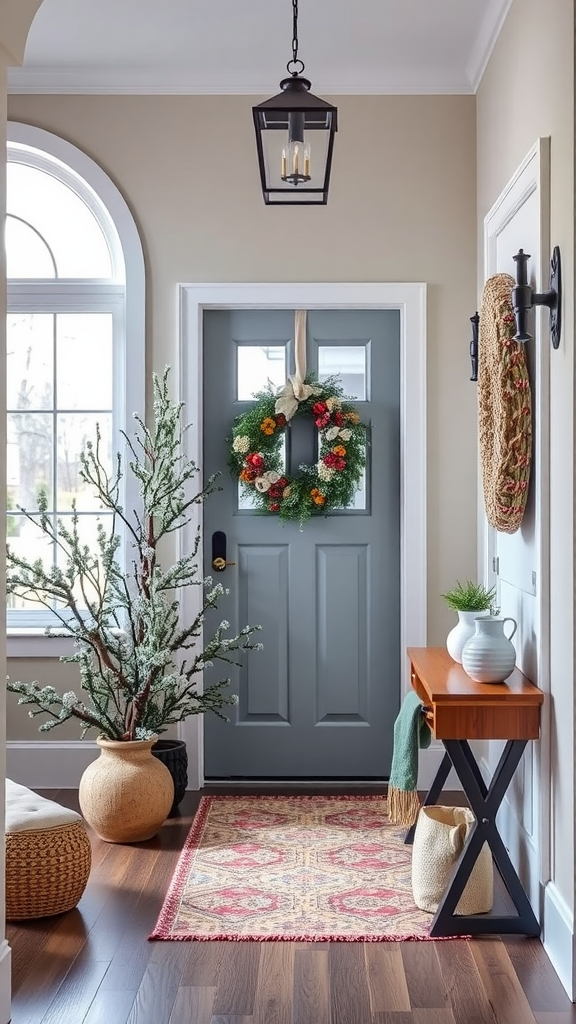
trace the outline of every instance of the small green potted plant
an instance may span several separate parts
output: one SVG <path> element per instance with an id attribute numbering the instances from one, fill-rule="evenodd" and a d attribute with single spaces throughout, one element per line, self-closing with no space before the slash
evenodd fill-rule
<path id="1" fill-rule="evenodd" d="M 198 490 L 193 485 L 199 469 L 185 454 L 182 403 L 170 401 L 167 368 L 161 376 L 153 375 L 153 421 L 149 427 L 137 414 L 134 436 L 124 434 L 125 454 L 117 453 L 112 470 L 104 454 L 99 429 L 81 454 L 79 475 L 94 491 L 104 512 L 92 545 L 81 537 L 81 517 L 72 503 L 72 516 L 54 521 L 49 513 L 46 495 L 40 494 L 37 514 L 24 513 L 46 537 L 48 551 L 59 550 L 58 564 L 30 559 L 7 546 L 7 593 L 48 608 L 55 618 L 55 627 L 47 632 L 74 639 L 75 653 L 60 660 L 79 666 L 79 688 L 66 692 L 35 682 L 8 680 L 7 690 L 15 692 L 32 717 L 43 716 L 40 732 L 49 730 L 70 719 L 78 720 L 82 733 L 95 729 L 101 757 L 89 765 L 80 782 L 80 801 L 84 815 L 104 840 L 124 842 L 148 838 L 161 825 L 172 803 L 175 789 L 167 768 L 152 753 L 158 734 L 189 716 L 211 711 L 225 718 L 224 709 L 238 699 L 228 690 L 229 678 L 202 688 L 202 669 L 213 662 L 237 664 L 244 654 L 260 647 L 252 636 L 259 626 L 246 626 L 236 635 L 230 635 L 228 622 L 207 628 L 224 588 L 203 575 L 198 563 L 200 536 L 196 531 L 174 564 L 166 564 L 167 540 L 186 527 L 190 530 L 195 507 L 217 488 L 214 477 Z M 120 796 L 111 797 L 111 761 L 135 757 L 144 764 L 142 750 L 159 779 L 151 783 L 139 782 L 133 804 L 144 818 L 161 784 L 158 768 L 166 777 L 168 807 L 159 808 L 156 824 L 128 829 L 126 814 L 119 806 Z M 139 506 L 132 511 L 122 507 L 121 484 L 125 462 L 139 489 Z M 116 805 L 119 838 L 87 804 L 98 800 L 98 786 L 102 786 L 102 805 Z M 191 621 L 184 621 L 179 598 L 185 588 L 196 587 L 197 611 Z M 124 565 L 118 558 L 122 532 L 129 554 Z M 100 782 L 94 777 L 104 755 L 108 765 Z"/>
<path id="2" fill-rule="evenodd" d="M 458 663 L 462 663 L 462 651 L 465 643 L 475 633 L 475 619 L 490 612 L 496 595 L 496 587 L 488 588 L 482 584 L 468 579 L 463 582 L 457 581 L 453 587 L 441 595 L 451 609 L 458 613 L 458 623 L 448 634 L 446 645 L 450 656 Z"/>

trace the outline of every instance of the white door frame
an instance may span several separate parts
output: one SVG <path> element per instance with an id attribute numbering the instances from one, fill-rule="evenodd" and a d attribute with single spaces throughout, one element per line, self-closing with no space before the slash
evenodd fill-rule
<path id="1" fill-rule="evenodd" d="M 203 314 L 206 309 L 398 309 L 400 313 L 401 359 L 401 404 L 400 409 L 401 447 L 401 634 L 402 694 L 410 688 L 405 650 L 407 646 L 423 646 L 426 642 L 426 603 L 427 581 L 426 541 L 427 521 L 426 496 L 426 285 L 421 283 L 198 283 L 179 285 L 180 361 L 179 372 L 180 398 L 185 404 L 184 420 L 195 425 L 185 436 L 186 454 L 200 467 L 202 462 L 203 392 L 202 386 Z M 189 759 L 189 787 L 199 789 L 204 783 L 203 729 L 201 715 L 188 719 L 180 728 L 180 736 L 187 741 Z M 181 610 L 184 620 L 188 622 L 200 611 L 196 595 L 191 588 L 182 594 Z M 202 507 L 197 506 L 197 520 L 179 534 L 183 550 L 190 550 L 197 527 L 202 527 Z M 197 558 L 202 567 L 201 547 Z"/>
<path id="2" fill-rule="evenodd" d="M 548 694 L 550 687 L 550 521 L 549 517 L 550 489 L 549 465 L 550 375 L 550 349 L 547 310 L 538 305 L 535 309 L 536 325 L 535 352 L 537 371 L 537 390 L 535 404 L 539 414 L 537 428 L 534 433 L 534 451 L 536 528 L 538 533 L 537 595 L 540 641 L 537 652 L 537 685 Z M 540 278 L 536 287 L 541 292 L 548 288 L 550 257 L 550 139 L 541 137 L 530 150 L 484 219 L 484 270 L 486 279 L 497 271 L 497 244 L 499 235 L 531 195 L 536 192 L 540 210 Z M 539 780 L 538 814 L 539 818 L 538 869 L 542 886 L 546 886 L 551 876 L 550 823 L 550 702 L 545 699 L 542 710 L 540 743 L 534 745 L 535 771 L 533 776 Z M 482 556 L 485 580 L 493 577 L 492 561 L 496 548 L 496 533 L 489 526 L 482 508 L 480 513 Z"/>

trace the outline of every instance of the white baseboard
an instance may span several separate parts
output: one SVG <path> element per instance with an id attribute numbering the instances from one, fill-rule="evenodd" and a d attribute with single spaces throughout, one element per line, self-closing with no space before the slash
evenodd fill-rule
<path id="1" fill-rule="evenodd" d="M 6 775 L 12 780 L 31 789 L 43 788 L 48 789 L 77 789 L 82 774 L 88 764 L 98 756 L 98 749 L 95 742 L 87 739 L 74 741 L 6 741 Z M 439 767 L 444 754 L 442 745 L 433 743 L 428 749 L 419 751 L 418 789 L 425 791 L 429 788 Z M 461 785 L 453 769 L 446 782 L 446 788 L 460 790 Z M 190 762 L 188 772 L 189 778 L 188 789 L 199 789 L 199 780 L 195 779 Z"/>
<path id="2" fill-rule="evenodd" d="M 6 938 L 0 941 L 0 1024 L 8 1024 L 11 1019 L 11 950 Z"/>
<path id="3" fill-rule="evenodd" d="M 84 769 L 98 756 L 99 751 L 94 741 L 86 740 L 73 741 L 6 741 L 6 776 L 16 782 L 32 789 L 77 789 Z"/>
<path id="4" fill-rule="evenodd" d="M 576 1002 L 575 969 L 574 971 L 576 947 L 574 932 L 574 915 L 559 892 L 553 881 L 549 881 L 544 888 L 543 901 L 544 906 L 542 940 L 544 948 L 562 984 L 571 1000 Z"/>
<path id="5" fill-rule="evenodd" d="M 418 781 L 417 786 L 419 791 L 427 791 L 430 787 L 439 768 L 445 753 L 443 745 L 433 741 L 429 748 L 419 751 L 419 762 Z M 453 768 L 450 773 L 446 781 L 444 788 L 459 791 L 463 788 Z"/>

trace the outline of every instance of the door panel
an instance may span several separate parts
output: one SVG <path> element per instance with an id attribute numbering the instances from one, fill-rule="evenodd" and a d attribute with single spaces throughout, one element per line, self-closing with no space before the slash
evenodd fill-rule
<path id="1" fill-rule="evenodd" d="M 301 531 L 297 523 L 281 524 L 275 517 L 256 514 L 239 501 L 239 489 L 225 467 L 233 418 L 250 408 L 246 397 L 251 375 L 260 389 L 268 376 L 277 387 L 293 369 L 294 310 L 216 311 L 204 312 L 204 475 L 222 470 L 221 490 L 206 502 L 204 513 L 205 550 L 209 553 L 211 532 L 222 529 L 228 537 L 228 558 L 237 564 L 214 576 L 230 589 L 209 626 L 227 618 L 235 630 L 248 622 L 262 624 L 263 651 L 250 656 L 242 667 L 230 666 L 231 690 L 240 696 L 227 724 L 212 715 L 205 718 L 205 777 L 387 777 L 390 768 L 393 724 L 399 706 L 400 684 L 400 319 L 398 311 L 312 311 L 308 313 L 307 365 L 318 377 L 340 373 L 357 409 L 363 420 L 370 424 L 366 484 L 354 508 L 311 520 Z M 317 459 L 317 432 L 311 418 L 295 418 L 286 432 L 286 464 L 289 473 Z M 207 671 L 207 682 L 217 681 L 222 675 L 218 666 Z M 204 573 L 213 575 L 208 556 Z"/>
<path id="2" fill-rule="evenodd" d="M 289 546 L 238 545 L 239 583 L 238 621 L 242 623 L 256 623 L 262 626 L 262 633 L 268 639 L 262 651 L 245 665 L 240 694 L 238 721 L 247 722 L 288 721 L 288 634 L 289 630 L 288 579 Z"/>
<path id="3" fill-rule="evenodd" d="M 368 674 L 367 653 L 369 648 L 367 632 L 367 546 L 321 545 L 316 548 L 317 571 L 316 576 L 317 637 L 318 651 L 317 701 L 317 722 L 338 721 L 368 721 Z"/>

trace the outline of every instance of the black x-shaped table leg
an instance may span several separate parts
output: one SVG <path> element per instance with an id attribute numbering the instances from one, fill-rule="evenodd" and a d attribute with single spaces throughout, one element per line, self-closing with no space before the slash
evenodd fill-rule
<path id="1" fill-rule="evenodd" d="M 453 871 L 445 892 L 432 921 L 430 937 L 442 937 L 451 935 L 504 934 L 523 934 L 537 937 L 540 933 L 540 927 L 496 826 L 496 815 L 521 758 L 527 742 L 523 740 L 511 740 L 507 741 L 489 786 L 485 785 L 469 744 L 466 740 L 444 740 L 445 755 L 424 802 L 425 807 L 437 802 L 451 767 L 455 769 L 476 820 L 471 829 L 460 857 Z M 479 854 L 486 841 L 491 851 L 493 858 L 518 913 L 514 915 L 483 914 L 479 915 L 455 915 L 454 911 L 463 892 Z M 405 842 L 413 842 L 414 826 L 408 833 Z"/>

